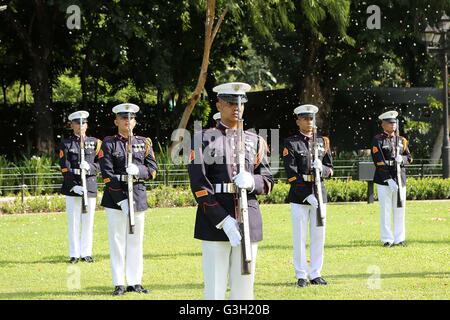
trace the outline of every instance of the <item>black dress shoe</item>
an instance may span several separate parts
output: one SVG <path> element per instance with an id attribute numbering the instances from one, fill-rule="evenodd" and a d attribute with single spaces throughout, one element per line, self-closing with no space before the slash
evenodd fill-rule
<path id="1" fill-rule="evenodd" d="M 77 263 L 79 259 L 75 257 L 71 257 L 69 261 L 69 263 L 73 264 Z"/>
<path id="2" fill-rule="evenodd" d="M 86 262 L 89 263 L 93 263 L 94 261 L 94 259 L 90 256 L 85 256 L 87 257 L 82 257 L 81 260 Z"/>
<path id="3" fill-rule="evenodd" d="M 313 285 L 327 285 L 327 283 L 322 277 L 318 277 L 313 279 L 309 282 Z"/>
<path id="4" fill-rule="evenodd" d="M 133 286 L 128 286 L 126 291 L 129 292 L 133 292 L 142 293 L 146 294 L 149 293 L 149 290 L 142 287 L 142 285 L 135 285 Z"/>
<path id="5" fill-rule="evenodd" d="M 121 296 L 125 294 L 125 287 L 123 286 L 116 286 L 115 289 L 112 294 L 114 296 Z"/>
<path id="6" fill-rule="evenodd" d="M 308 286 L 308 281 L 305 279 L 298 279 L 297 284 L 298 287 L 304 287 Z"/>
<path id="7" fill-rule="evenodd" d="M 386 247 L 392 247 L 392 243 L 388 242 L 385 242 L 383 246 Z"/>
<path id="8" fill-rule="evenodd" d="M 405 247 L 407 246 L 405 241 L 402 241 L 396 244 L 394 245 Z"/>

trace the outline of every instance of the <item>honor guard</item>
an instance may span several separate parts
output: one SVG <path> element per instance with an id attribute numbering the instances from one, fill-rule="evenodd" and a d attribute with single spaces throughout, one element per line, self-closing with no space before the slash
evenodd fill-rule
<path id="1" fill-rule="evenodd" d="M 96 205 L 97 185 L 97 180 L 96 176 L 100 169 L 98 162 L 98 156 L 101 145 L 101 140 L 93 137 L 86 136 L 88 111 L 78 111 L 69 115 L 68 119 L 71 123 L 71 128 L 74 134 L 61 142 L 59 154 L 60 165 L 64 180 L 60 192 L 66 196 L 66 206 L 68 221 L 68 230 L 70 263 L 77 263 L 79 259 L 91 263 L 95 261 L 92 257 L 94 215 Z"/>
<path id="2" fill-rule="evenodd" d="M 204 297 L 209 300 L 213 299 L 220 300 L 225 298 L 228 279 L 230 286 L 230 299 L 253 299 L 253 292 L 256 258 L 258 242 L 262 240 L 262 219 L 256 195 L 270 193 L 274 183 L 267 158 L 268 148 L 264 139 L 256 134 L 246 131 L 240 136 L 245 144 L 245 152 L 242 144 L 238 144 L 238 123 L 244 110 L 243 105 L 247 100 L 246 93 L 250 88 L 249 84 L 239 83 L 227 83 L 215 87 L 213 91 L 217 92 L 217 108 L 222 116 L 218 126 L 195 133 L 188 169 L 189 173 L 191 189 L 198 204 L 196 215 L 194 237 L 202 241 L 202 265 L 204 280 Z M 249 230 L 251 259 L 249 274 L 242 274 L 242 235 L 238 227 L 239 213 L 237 209 L 238 199 L 238 189 L 246 190 L 248 206 Z M 245 164 L 245 170 L 239 173 L 239 153 Z M 241 110 L 239 110 L 239 98 L 241 103 Z"/>
<path id="3" fill-rule="evenodd" d="M 126 103 L 115 106 L 112 110 L 116 115 L 114 122 L 118 129 L 118 135 L 105 137 L 99 156 L 102 175 L 105 186 L 101 205 L 105 208 L 108 218 L 108 228 L 110 252 L 110 263 L 112 275 L 112 282 L 115 287 L 113 295 L 123 295 L 125 291 L 130 292 L 148 293 L 148 290 L 142 287 L 143 261 L 144 211 L 148 208 L 145 181 L 156 178 L 157 166 L 150 138 L 132 135 L 132 131 L 136 124 L 136 113 L 140 110 L 137 105 Z M 128 199 L 133 199 L 131 206 Z"/>
<path id="4" fill-rule="evenodd" d="M 318 169 L 320 173 L 319 180 L 331 177 L 333 173 L 332 159 L 330 149 L 330 143 L 327 137 L 315 136 L 318 149 L 318 158 L 313 161 L 313 136 L 314 124 L 313 119 L 318 111 L 316 106 L 307 104 L 294 108 L 294 113 L 297 118 L 296 123 L 299 128 L 299 133 L 284 140 L 283 159 L 290 188 L 288 198 L 291 208 L 293 245 L 293 259 L 296 279 L 298 287 L 304 287 L 308 285 L 308 277 L 312 285 L 324 285 L 328 283 L 320 276 L 323 264 L 325 230 L 325 226 L 317 226 L 318 222 L 317 211 L 320 204 L 314 192 L 314 181 L 313 170 Z M 321 182 L 322 215 L 326 217 L 326 208 L 327 196 L 324 184 Z M 308 229 L 310 230 L 310 267 L 307 262 L 306 244 Z"/>
<path id="5" fill-rule="evenodd" d="M 409 164 L 413 162 L 409 149 L 407 139 L 398 135 L 398 122 L 397 120 L 398 112 L 394 111 L 389 111 L 380 115 L 381 125 L 383 132 L 375 136 L 372 142 L 371 155 L 376 168 L 373 182 L 377 185 L 378 198 L 380 203 L 380 232 L 381 240 L 385 247 L 390 247 L 393 245 L 398 245 L 405 246 L 405 213 L 406 191 L 406 175 L 405 164 Z M 394 230 L 392 234 L 391 223 L 391 213 L 393 210 Z"/>

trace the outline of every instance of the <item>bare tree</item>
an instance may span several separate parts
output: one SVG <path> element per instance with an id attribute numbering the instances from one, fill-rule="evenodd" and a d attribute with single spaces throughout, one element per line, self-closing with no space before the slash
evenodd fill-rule
<path id="1" fill-rule="evenodd" d="M 207 74 L 208 70 L 210 53 L 213 42 L 222 23 L 228 11 L 225 7 L 215 25 L 216 0 L 208 0 L 207 3 L 205 23 L 205 34 L 203 56 L 201 67 L 196 86 L 185 108 L 179 123 L 178 125 L 178 129 L 186 129 L 190 116 L 199 99 L 207 78 Z M 181 142 L 181 136 L 179 135 L 175 137 L 174 143 L 170 146 L 170 150 L 172 150 L 174 146 Z"/>

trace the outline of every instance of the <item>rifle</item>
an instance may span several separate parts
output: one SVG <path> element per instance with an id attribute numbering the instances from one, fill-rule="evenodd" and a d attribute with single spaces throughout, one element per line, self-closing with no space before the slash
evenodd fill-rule
<path id="1" fill-rule="evenodd" d="M 128 174 L 127 179 L 128 193 L 129 213 L 128 218 L 129 216 L 129 234 L 134 234 L 135 221 L 134 212 L 133 181 L 133 175 Z M 128 133 L 127 156 L 127 167 L 129 167 L 132 163 L 133 158 L 132 153 L 133 153 L 132 144 L 132 138 L 131 119 L 131 115 L 132 114 L 128 113 Z"/>
<path id="2" fill-rule="evenodd" d="M 320 173 L 319 169 L 313 169 L 313 175 L 314 179 L 313 188 L 313 192 L 315 196 L 318 201 L 318 207 L 316 211 L 317 219 L 316 225 L 319 227 L 324 226 L 324 219 L 325 221 L 324 212 L 325 212 L 324 207 L 322 189 L 321 173 Z M 313 132 L 312 136 L 313 156 L 313 161 L 319 158 L 318 154 L 318 150 L 319 146 L 317 140 L 317 134 L 316 117 L 314 113 L 313 118 Z"/>
<path id="3" fill-rule="evenodd" d="M 81 181 L 83 190 L 82 203 L 82 213 L 87 213 L 87 208 L 88 202 L 87 191 L 86 176 L 86 172 L 85 170 L 80 168 Z M 82 131 L 83 124 L 83 120 L 81 117 L 80 119 L 80 163 L 84 161 L 85 161 L 85 144 L 84 137 Z"/>
<path id="4" fill-rule="evenodd" d="M 400 163 L 396 161 L 396 174 L 398 186 L 397 197 L 397 208 L 403 208 L 404 204 L 404 201 L 403 196 L 401 191 L 402 189 L 401 168 Z M 399 122 L 397 118 L 396 133 L 396 155 L 401 155 L 401 151 L 399 141 L 400 136 L 399 133 Z"/>
<path id="5" fill-rule="evenodd" d="M 250 239 L 249 218 L 248 214 L 247 191 L 246 189 L 237 188 L 237 195 L 238 199 L 237 206 L 237 211 L 238 215 L 237 220 L 239 225 L 239 229 L 242 237 L 241 244 L 242 259 L 241 270 L 241 275 L 246 275 L 251 274 L 251 270 L 252 252 Z M 241 96 L 238 96 L 238 157 L 239 173 L 245 171 L 245 141 L 243 125 L 243 121 L 241 113 Z"/>

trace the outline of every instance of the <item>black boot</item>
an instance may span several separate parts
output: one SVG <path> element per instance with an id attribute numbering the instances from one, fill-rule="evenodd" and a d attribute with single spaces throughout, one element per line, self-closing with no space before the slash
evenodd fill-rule
<path id="1" fill-rule="evenodd" d="M 85 256 L 87 257 L 82 257 L 81 260 L 86 262 L 89 263 L 93 263 L 94 261 L 93 257 L 89 256 Z"/>
<path id="2" fill-rule="evenodd" d="M 125 294 L 125 287 L 123 286 L 116 286 L 115 289 L 112 294 L 114 296 L 121 296 Z"/>
<path id="3" fill-rule="evenodd" d="M 75 257 L 70 257 L 69 263 L 74 264 L 76 264 L 77 263 L 79 259 Z"/>
<path id="4" fill-rule="evenodd" d="M 149 293 L 149 290 L 142 287 L 142 285 L 135 285 L 133 286 L 128 286 L 127 288 L 127 292 L 131 292 L 144 293 L 146 294 Z"/>
<path id="5" fill-rule="evenodd" d="M 298 279 L 297 284 L 298 287 L 304 287 L 308 286 L 308 281 L 305 279 Z"/>
<path id="6" fill-rule="evenodd" d="M 327 283 L 322 277 L 318 277 L 314 279 L 313 279 L 310 281 L 312 285 L 327 285 Z"/>

